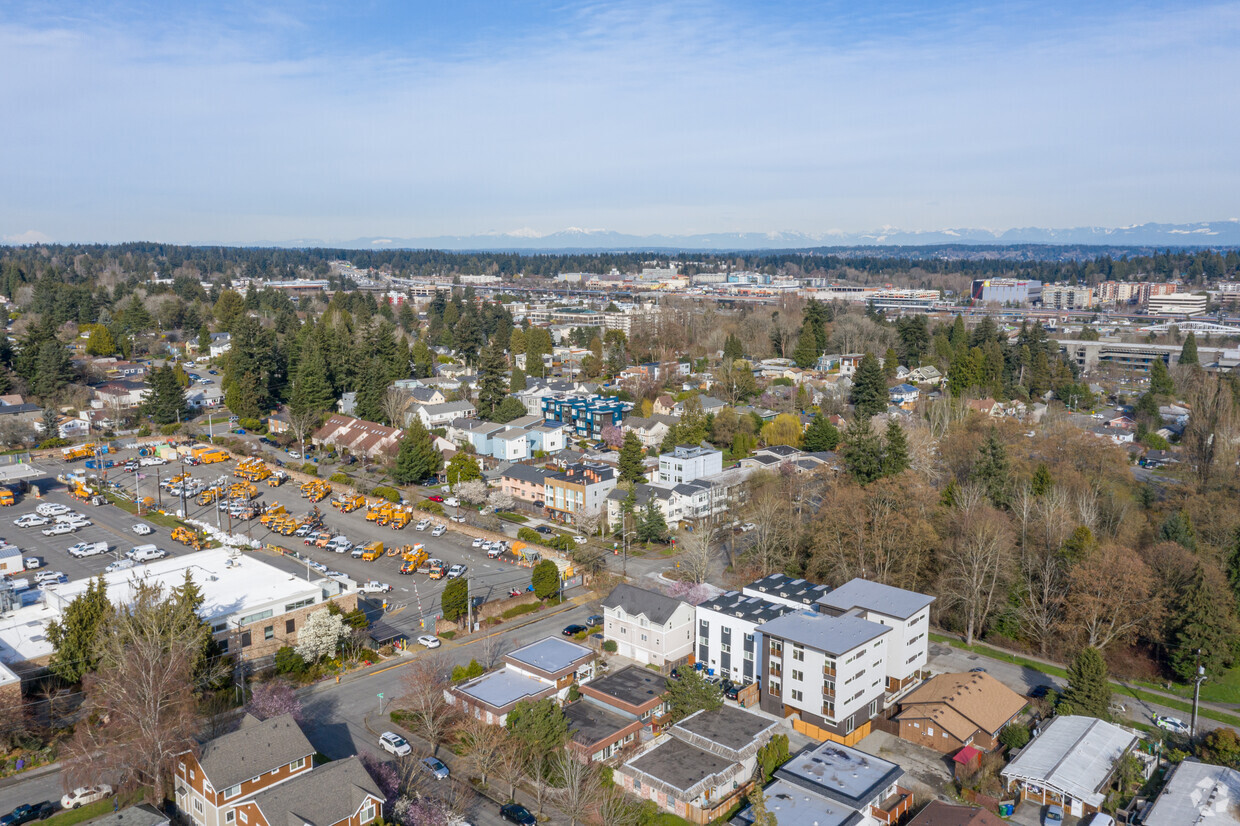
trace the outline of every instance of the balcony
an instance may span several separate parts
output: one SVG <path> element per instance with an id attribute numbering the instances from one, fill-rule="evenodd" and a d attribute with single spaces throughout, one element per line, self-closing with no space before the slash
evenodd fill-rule
<path id="1" fill-rule="evenodd" d="M 833 686 L 824 685 L 822 694 L 824 698 L 831 699 L 835 698 L 836 692 Z"/>
<path id="2" fill-rule="evenodd" d="M 912 801 L 912 793 L 897 785 L 893 794 L 878 804 L 871 806 L 871 814 L 882 823 L 891 824 L 898 822 L 909 809 Z"/>
<path id="3" fill-rule="evenodd" d="M 834 678 L 836 675 L 836 671 L 835 667 L 829 666 L 824 666 L 823 671 L 823 677 L 829 677 Z"/>
<path id="4" fill-rule="evenodd" d="M 768 676 L 776 678 L 782 677 L 782 667 L 778 665 L 773 664 L 770 666 L 770 670 Z"/>

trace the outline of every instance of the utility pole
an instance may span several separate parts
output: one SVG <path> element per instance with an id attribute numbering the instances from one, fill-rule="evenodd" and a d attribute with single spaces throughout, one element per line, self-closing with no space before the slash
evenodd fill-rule
<path id="1" fill-rule="evenodd" d="M 156 475 L 157 508 L 157 509 L 162 510 L 162 489 L 160 483 L 160 471 L 159 467 L 156 467 L 155 475 Z"/>
<path id="2" fill-rule="evenodd" d="M 472 632 L 473 628 L 472 615 L 472 592 L 470 579 L 466 577 L 467 593 L 467 634 Z"/>
<path id="3" fill-rule="evenodd" d="M 1194 680 L 1194 689 L 1192 715 L 1190 725 L 1190 739 L 1195 736 L 1198 714 L 1200 686 L 1206 680 L 1204 666 L 1201 665 L 1201 649 L 1196 649 L 1197 661 L 1196 676 Z"/>

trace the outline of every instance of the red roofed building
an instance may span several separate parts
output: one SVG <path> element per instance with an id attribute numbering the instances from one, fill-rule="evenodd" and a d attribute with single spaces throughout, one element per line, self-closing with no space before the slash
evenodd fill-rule
<path id="1" fill-rule="evenodd" d="M 395 458 L 403 435 L 403 431 L 376 423 L 339 414 L 331 415 L 321 428 L 313 434 L 312 441 L 315 445 L 344 450 L 355 456 L 363 455 L 374 460 L 389 460 Z"/>

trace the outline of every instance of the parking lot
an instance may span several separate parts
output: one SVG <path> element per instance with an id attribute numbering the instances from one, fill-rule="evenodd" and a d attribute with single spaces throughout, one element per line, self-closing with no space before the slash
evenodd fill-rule
<path id="1" fill-rule="evenodd" d="M 153 543 L 175 555 L 190 552 L 189 548 L 170 539 L 169 529 L 153 525 L 155 532 L 146 538 L 134 535 L 130 527 L 140 520 L 115 506 L 92 507 L 69 497 L 55 480 L 56 474 L 83 468 L 83 463 L 39 462 L 48 475 L 35 483 L 48 492 L 43 500 L 61 502 L 86 515 L 96 524 L 64 537 L 44 538 L 37 528 L 21 529 L 9 526 L 9 539 L 30 555 L 41 556 L 48 568 L 62 571 L 71 579 L 94 575 L 136 544 Z M 401 531 L 365 521 L 366 508 L 345 514 L 329 505 L 337 490 L 318 504 L 327 528 L 333 535 L 344 535 L 355 546 L 379 539 L 387 547 L 422 543 L 430 557 L 443 560 L 447 565 L 464 564 L 472 598 L 479 604 L 505 598 L 511 589 L 524 590 L 530 583 L 530 569 L 516 565 L 509 553 L 501 559 L 488 559 L 484 550 L 472 547 L 472 538 L 454 531 L 447 517 L 430 517 L 434 523 L 449 525 L 449 531 L 441 537 L 433 537 L 430 530 L 416 531 L 415 524 L 427 514 L 414 510 L 414 520 Z M 403 630 L 430 628 L 440 611 L 440 597 L 448 580 L 431 581 L 425 574 L 400 575 L 401 557 L 385 555 L 372 563 L 306 544 L 301 537 L 274 534 L 256 518 L 248 521 L 233 520 L 232 530 L 258 542 L 287 548 L 361 583 L 374 579 L 394 586 L 387 596 L 390 623 Z M 156 496 L 156 479 L 166 480 L 184 471 L 207 486 L 223 476 L 233 483 L 236 460 L 197 467 L 173 463 L 126 473 L 121 466 L 125 460 L 137 457 L 133 450 L 108 455 L 117 465 L 107 469 L 108 481 L 118 483 L 132 496 L 136 487 L 141 497 Z M 257 505 L 282 504 L 292 516 L 303 517 L 314 505 L 300 495 L 300 485 L 290 481 L 276 488 L 257 482 Z M 185 499 L 187 518 L 229 529 L 228 515 L 213 504 L 200 507 L 194 498 Z M 114 553 L 80 560 L 70 557 L 64 549 L 79 541 L 107 540 Z M 265 561 L 297 575 L 321 576 L 301 560 L 262 550 Z M 11 520 L 35 510 L 33 497 L 29 494 L 11 511 Z M 173 514 L 180 509 L 180 499 L 161 492 L 163 509 Z M 460 511 L 446 507 L 449 516 Z"/>

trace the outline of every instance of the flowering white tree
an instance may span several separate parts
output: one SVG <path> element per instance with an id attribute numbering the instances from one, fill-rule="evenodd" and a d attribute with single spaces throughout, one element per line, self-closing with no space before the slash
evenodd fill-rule
<path id="1" fill-rule="evenodd" d="M 485 481 L 475 480 L 461 483 L 457 486 L 456 491 L 460 498 L 465 501 L 475 504 L 481 504 L 487 500 L 489 490 Z"/>
<path id="2" fill-rule="evenodd" d="M 490 493 L 488 497 L 488 502 L 492 508 L 498 511 L 506 511 L 511 510 L 515 503 L 513 497 L 508 493 L 502 490 L 495 490 Z"/>
<path id="3" fill-rule="evenodd" d="M 309 615 L 299 634 L 299 641 L 295 648 L 296 652 L 308 663 L 314 663 L 324 657 L 335 654 L 340 641 L 348 632 L 340 614 L 333 615 L 326 609 L 322 609 Z"/>

